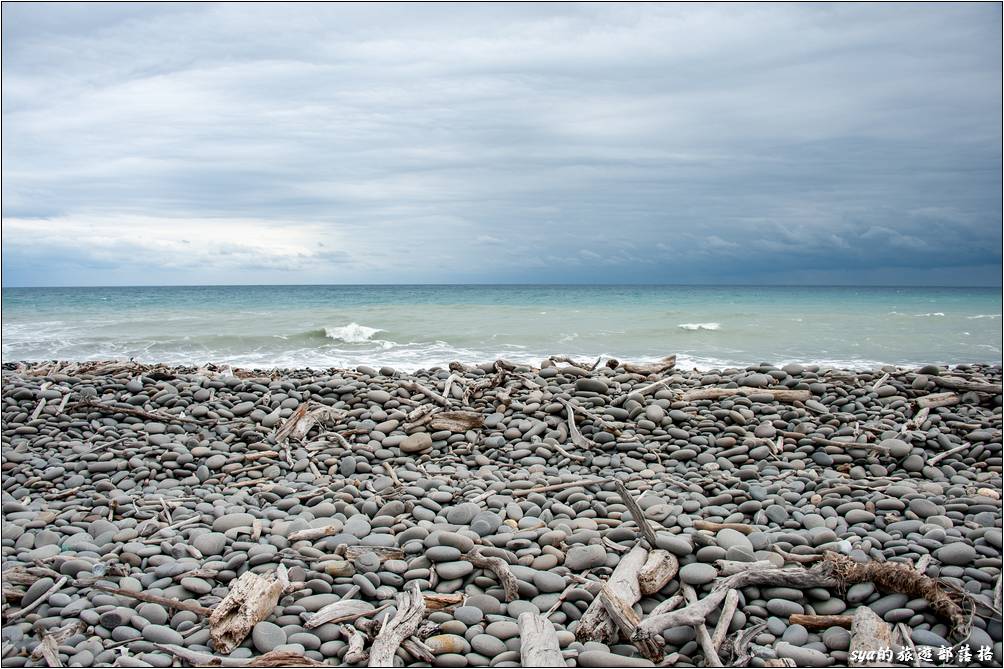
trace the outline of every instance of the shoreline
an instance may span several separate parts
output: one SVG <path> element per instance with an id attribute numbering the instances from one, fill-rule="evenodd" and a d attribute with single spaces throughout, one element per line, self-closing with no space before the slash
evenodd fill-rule
<path id="1" fill-rule="evenodd" d="M 424 621 L 398 651 L 407 666 L 516 666 L 535 637 L 520 629 L 526 620 L 554 627 L 554 651 L 582 666 L 647 666 L 674 655 L 679 663 L 706 663 L 703 625 L 663 624 L 653 611 L 689 589 L 722 618 L 722 659 L 738 638 L 759 662 L 786 657 L 803 666 L 848 666 L 850 636 L 836 617 L 819 629 L 798 616 L 855 616 L 870 610 L 892 632 L 903 622 L 917 647 L 965 642 L 1001 658 L 1000 628 L 987 613 L 1001 589 L 1001 365 L 991 364 L 855 371 L 796 365 L 693 372 L 658 363 L 570 361 L 557 356 L 535 368 L 498 361 L 405 373 L 387 368 L 250 370 L 129 363 L 3 363 L 3 565 L 8 642 L 3 666 L 38 666 L 44 636 L 62 637 L 46 649 L 67 666 L 167 666 L 176 658 L 230 657 L 232 663 L 283 651 L 285 660 L 342 664 L 374 649 L 378 619 L 386 626 L 416 587 L 424 596 Z M 865 565 L 904 564 L 963 592 L 977 607 L 967 639 L 950 607 L 876 587 L 873 580 L 843 582 L 844 586 L 742 585 L 731 572 L 812 568 L 804 561 L 834 554 Z M 208 615 L 241 580 L 280 578 L 291 582 L 231 650 Z M 603 582 L 628 606 L 641 606 L 635 643 L 617 632 L 599 601 Z M 340 603 L 360 617 L 340 623 L 319 621 Z M 713 603 L 722 586 L 738 594 Z"/>

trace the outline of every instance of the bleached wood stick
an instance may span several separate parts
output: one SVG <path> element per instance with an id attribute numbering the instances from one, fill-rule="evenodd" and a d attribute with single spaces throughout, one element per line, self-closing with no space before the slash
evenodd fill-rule
<path id="1" fill-rule="evenodd" d="M 418 588 L 418 583 L 412 582 L 411 592 L 399 594 L 396 601 L 397 611 L 394 618 L 384 623 L 370 650 L 369 667 L 392 667 L 395 654 L 401 643 L 416 631 L 424 618 L 425 610 L 424 600 Z"/>
<path id="2" fill-rule="evenodd" d="M 289 585 L 285 567 L 280 564 L 275 579 L 266 578 L 252 572 L 245 572 L 234 582 L 225 598 L 213 610 L 209 617 L 210 634 L 217 651 L 228 654 L 243 641 L 256 624 L 270 615 L 281 595 Z"/>
<path id="3" fill-rule="evenodd" d="M 632 519 L 639 528 L 640 532 L 649 545 L 649 548 L 655 548 L 656 544 L 656 535 L 648 520 L 628 490 L 620 480 L 614 480 L 613 482 L 618 493 L 631 514 Z"/>
<path id="4" fill-rule="evenodd" d="M 542 616 L 528 611 L 523 611 L 518 618 L 520 638 L 520 644 L 521 666 L 526 667 L 566 667 L 565 661 L 560 650 L 558 638 L 552 624 Z"/>
<path id="5" fill-rule="evenodd" d="M 696 629 L 698 639 L 705 656 L 705 667 L 720 667 L 724 666 L 718 654 L 717 649 L 714 645 L 710 634 L 703 617 L 692 626 Z M 681 591 L 686 601 L 692 605 L 697 603 L 697 596 L 695 591 L 691 585 L 684 583 L 681 586 Z M 730 589 L 725 594 L 726 598 L 729 592 L 736 592 Z"/>
<path id="6" fill-rule="evenodd" d="M 737 608 L 739 597 L 739 592 L 734 589 L 730 589 L 725 598 L 723 605 L 722 613 L 711 636 L 711 644 L 717 652 L 720 649 L 728 633 L 731 622 L 735 614 Z"/>
<path id="7" fill-rule="evenodd" d="M 945 392 L 943 393 L 935 393 L 920 397 L 915 400 L 917 407 L 923 409 L 927 409 L 952 406 L 961 403 L 961 398 L 953 392 Z"/>
<path id="8" fill-rule="evenodd" d="M 848 655 L 850 666 L 884 666 L 885 662 L 861 662 L 855 658 L 866 656 L 869 652 L 874 653 L 879 650 L 892 648 L 893 644 L 891 627 L 886 623 L 868 606 L 859 606 L 856 610 L 852 620 Z"/>

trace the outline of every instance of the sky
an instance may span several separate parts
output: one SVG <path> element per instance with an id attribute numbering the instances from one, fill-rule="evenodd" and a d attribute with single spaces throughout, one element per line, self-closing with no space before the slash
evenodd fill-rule
<path id="1" fill-rule="evenodd" d="M 2 285 L 73 285 L 395 283 L 676 283 L 1001 285 L 1002 232 L 1002 10 L 1000 4 L 380 4 L 3 4 Z"/>

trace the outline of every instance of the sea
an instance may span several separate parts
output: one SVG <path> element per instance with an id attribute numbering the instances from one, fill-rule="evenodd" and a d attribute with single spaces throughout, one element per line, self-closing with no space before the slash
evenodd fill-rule
<path id="1" fill-rule="evenodd" d="M 247 286 L 4 288 L 2 292 L 2 361 L 134 359 L 138 361 L 198 366 L 206 363 L 255 368 L 321 368 L 389 365 L 405 372 L 457 362 L 476 363 L 499 359 L 537 364 L 551 354 L 591 361 L 601 356 L 643 362 L 676 353 L 679 367 L 707 369 L 796 362 L 853 369 L 892 365 L 1000 363 L 1002 358 L 1001 288 L 601 285 L 306 285 L 302 286 Z"/>

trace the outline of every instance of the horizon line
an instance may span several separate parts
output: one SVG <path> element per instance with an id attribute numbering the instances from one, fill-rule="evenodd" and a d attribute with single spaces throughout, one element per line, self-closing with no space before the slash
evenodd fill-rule
<path id="1" fill-rule="evenodd" d="M 427 283 L 318 283 L 262 284 L 256 283 L 230 284 L 216 283 L 196 284 L 121 284 L 59 285 L 48 286 L 28 285 L 2 286 L 2 290 L 15 289 L 86 289 L 109 288 L 221 288 L 276 287 L 305 288 L 310 287 L 687 287 L 758 288 L 897 288 L 1004 289 L 1003 284 L 963 285 L 923 284 L 828 284 L 776 283 L 656 283 L 630 282 L 620 283 L 498 282 L 476 283 L 445 283 L 429 282 Z"/>

